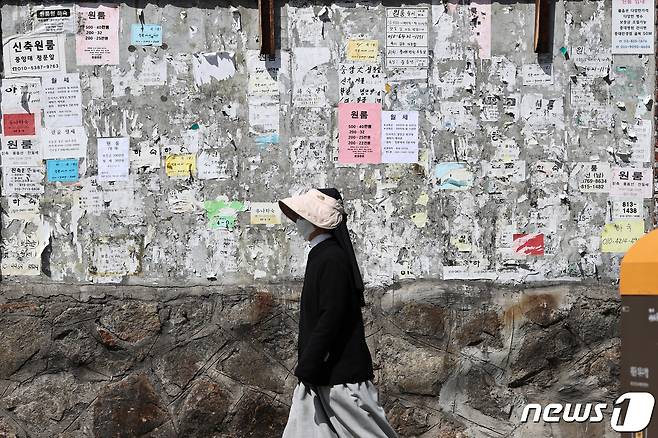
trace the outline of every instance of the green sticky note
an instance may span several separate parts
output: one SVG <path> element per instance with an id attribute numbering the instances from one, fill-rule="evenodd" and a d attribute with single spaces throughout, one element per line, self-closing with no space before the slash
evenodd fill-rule
<path id="1" fill-rule="evenodd" d="M 237 218 L 237 212 L 246 210 L 244 203 L 239 201 L 209 200 L 204 202 L 204 207 L 208 221 L 209 228 L 214 229 L 225 229 L 232 230 L 235 226 L 235 222 Z"/>

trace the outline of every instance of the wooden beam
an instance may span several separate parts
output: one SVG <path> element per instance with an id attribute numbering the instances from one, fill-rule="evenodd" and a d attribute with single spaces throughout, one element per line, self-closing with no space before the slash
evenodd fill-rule
<path id="1" fill-rule="evenodd" d="M 534 49 L 535 53 L 550 53 L 552 50 L 553 34 L 552 36 L 554 19 L 553 12 L 553 0 L 535 0 L 535 19 L 534 42 Z"/>
<path id="2" fill-rule="evenodd" d="M 272 57 L 275 56 L 276 47 L 275 43 L 274 20 L 274 0 L 259 0 L 259 13 L 260 29 L 261 47 L 260 54 Z"/>

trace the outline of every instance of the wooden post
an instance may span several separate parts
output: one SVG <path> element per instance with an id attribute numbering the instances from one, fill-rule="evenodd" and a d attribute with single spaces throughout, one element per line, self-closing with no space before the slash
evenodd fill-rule
<path id="1" fill-rule="evenodd" d="M 259 0 L 259 13 L 260 29 L 261 47 L 260 54 L 274 57 L 276 49 L 275 44 L 274 21 L 274 0 Z"/>
<path id="2" fill-rule="evenodd" d="M 535 53 L 550 53 L 552 50 L 552 30 L 554 17 L 553 16 L 553 0 L 535 0 L 535 19 L 534 42 L 534 49 Z"/>

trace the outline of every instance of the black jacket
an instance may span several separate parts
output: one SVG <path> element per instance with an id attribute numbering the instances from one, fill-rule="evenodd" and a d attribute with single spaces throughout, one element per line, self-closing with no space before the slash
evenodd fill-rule
<path id="1" fill-rule="evenodd" d="M 301 298 L 298 346 L 298 364 L 294 373 L 300 380 L 317 385 L 333 385 L 343 383 L 353 383 L 374 379 L 372 360 L 365 338 L 363 320 L 358 295 L 354 289 L 353 279 L 345 253 L 333 237 L 319 243 L 310 250 L 307 262 Z"/>

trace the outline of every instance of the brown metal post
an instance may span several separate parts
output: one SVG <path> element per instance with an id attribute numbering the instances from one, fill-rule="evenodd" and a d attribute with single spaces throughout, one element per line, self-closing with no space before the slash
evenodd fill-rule
<path id="1" fill-rule="evenodd" d="M 260 55 L 275 56 L 275 49 L 274 14 L 274 0 L 259 0 L 259 12 L 260 30 L 261 46 Z"/>
<path id="2" fill-rule="evenodd" d="M 534 43 L 534 49 L 535 53 L 550 53 L 552 50 L 552 40 L 553 10 L 553 0 L 535 0 L 535 20 Z"/>

